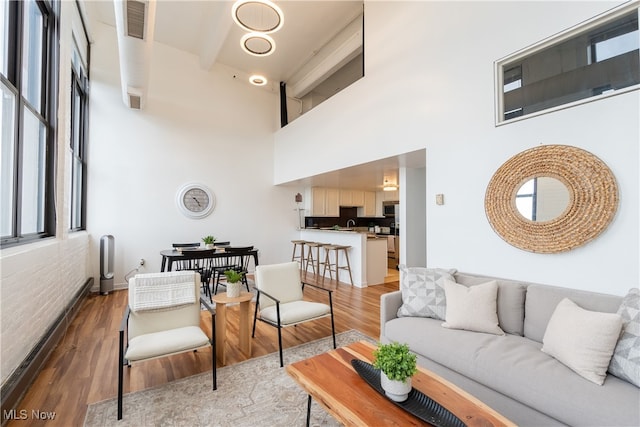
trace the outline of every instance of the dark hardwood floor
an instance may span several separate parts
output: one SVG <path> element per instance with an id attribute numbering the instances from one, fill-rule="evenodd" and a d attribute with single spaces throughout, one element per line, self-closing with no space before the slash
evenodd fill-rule
<path id="1" fill-rule="evenodd" d="M 118 330 L 127 300 L 127 290 L 120 290 L 106 295 L 92 294 L 86 298 L 76 318 L 70 323 L 63 339 L 52 353 L 42 370 L 27 392 L 17 409 L 28 415 L 28 420 L 11 420 L 4 425 L 9 427 L 26 426 L 82 426 L 88 404 L 116 397 L 117 389 Z M 328 285 L 335 290 L 333 298 L 336 333 L 354 329 L 376 339 L 379 337 L 379 307 L 380 295 L 398 289 L 398 272 L 391 270 L 385 284 L 361 288 L 335 283 Z M 129 369 L 125 369 L 124 393 L 137 391 L 210 370 L 211 350 L 202 350 L 149 361 L 134 365 Z M 283 347 L 286 348 L 331 335 L 330 323 L 326 318 L 283 330 Z M 276 329 L 258 321 L 255 337 L 252 342 L 252 358 L 278 351 Z M 227 366 L 247 359 L 238 349 L 237 337 L 238 307 L 230 307 L 228 314 L 226 359 Z M 304 291 L 306 300 L 326 301 L 326 293 L 307 286 Z M 209 313 L 203 310 L 201 324 L 206 333 L 211 337 L 211 321 Z M 32 417 L 32 411 L 55 413 L 54 420 L 37 420 Z M 219 385 L 218 391 L 223 392 L 223 386 Z"/>

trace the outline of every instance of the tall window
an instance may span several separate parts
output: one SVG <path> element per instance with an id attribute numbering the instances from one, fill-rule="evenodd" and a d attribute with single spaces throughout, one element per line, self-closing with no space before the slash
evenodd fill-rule
<path id="1" fill-rule="evenodd" d="M 59 2 L 28 0 L 2 2 L 0 19 L 3 23 L 0 39 L 2 46 L 2 56 L 0 82 L 2 97 L 0 106 L 1 150 L 1 209 L 0 232 L 3 246 L 26 242 L 53 235 L 55 231 L 55 215 L 53 199 L 55 118 L 57 79 L 55 72 L 58 63 L 57 16 Z"/>
<path id="2" fill-rule="evenodd" d="M 607 96 L 640 87 L 640 38 L 638 28 L 638 6 L 631 4 L 603 17 L 598 18 L 530 48 L 526 49 L 497 62 L 496 77 L 498 81 L 498 124 L 515 118 L 543 112 L 586 101 L 597 96 Z"/>
<path id="3" fill-rule="evenodd" d="M 86 139 L 88 116 L 88 80 L 85 65 L 76 43 L 74 43 L 74 49 L 72 57 L 72 75 L 71 106 L 72 110 L 71 121 L 71 142 L 70 146 L 72 157 L 71 205 L 70 230 L 84 230 L 86 226 L 85 216 L 86 206 Z"/>

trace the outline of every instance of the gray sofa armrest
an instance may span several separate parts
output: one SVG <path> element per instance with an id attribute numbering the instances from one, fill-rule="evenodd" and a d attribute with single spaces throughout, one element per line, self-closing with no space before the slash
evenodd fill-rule
<path id="1" fill-rule="evenodd" d="M 387 321 L 397 318 L 397 312 L 402 304 L 402 296 L 401 291 L 393 291 L 395 292 L 388 293 L 381 295 L 380 306 L 380 335 L 381 339 L 385 334 L 385 330 L 384 329 Z"/>

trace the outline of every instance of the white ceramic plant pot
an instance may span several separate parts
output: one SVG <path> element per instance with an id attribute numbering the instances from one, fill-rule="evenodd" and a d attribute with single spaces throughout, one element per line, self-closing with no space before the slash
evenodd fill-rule
<path id="1" fill-rule="evenodd" d="M 385 373 L 381 371 L 381 385 L 384 390 L 387 397 L 392 400 L 398 402 L 403 402 L 408 399 L 408 395 L 412 389 L 411 381 L 411 377 L 404 382 L 389 379 Z"/>
<path id="2" fill-rule="evenodd" d="M 240 295 L 242 283 L 241 282 L 237 282 L 235 283 L 227 283 L 226 288 L 227 297 L 233 298 L 241 296 Z"/>
<path id="3" fill-rule="evenodd" d="M 213 244 L 205 244 L 205 249 L 209 250 L 210 249 L 214 249 L 215 247 L 215 245 Z"/>

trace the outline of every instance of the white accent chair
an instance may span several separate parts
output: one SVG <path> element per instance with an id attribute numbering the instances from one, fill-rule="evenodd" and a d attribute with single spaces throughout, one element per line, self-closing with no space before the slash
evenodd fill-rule
<path id="1" fill-rule="evenodd" d="M 329 304 L 307 301 L 303 301 L 303 291 L 305 284 L 301 282 L 299 263 L 295 262 L 267 265 L 258 265 L 255 270 L 255 284 L 257 295 L 253 326 L 252 337 L 255 337 L 256 321 L 259 320 L 277 328 L 280 360 L 280 367 L 283 367 L 282 340 L 281 328 L 330 316 L 333 340 L 333 347 L 336 348 L 335 329 L 332 302 L 332 291 L 312 284 L 307 283 L 306 285 L 328 292 Z"/>
<path id="2" fill-rule="evenodd" d="M 212 356 L 213 390 L 217 389 L 215 347 L 215 308 L 210 305 L 207 300 L 200 296 L 200 276 L 198 272 L 190 271 L 139 274 L 129 280 L 129 300 L 121 324 L 119 334 L 118 397 L 117 418 L 122 420 L 123 392 L 123 367 L 126 363 L 130 368 L 132 362 L 139 362 L 172 355 L 211 346 Z M 210 340 L 200 326 L 201 304 L 208 308 L 211 315 L 212 338 Z M 193 287 L 193 294 L 188 284 Z"/>

